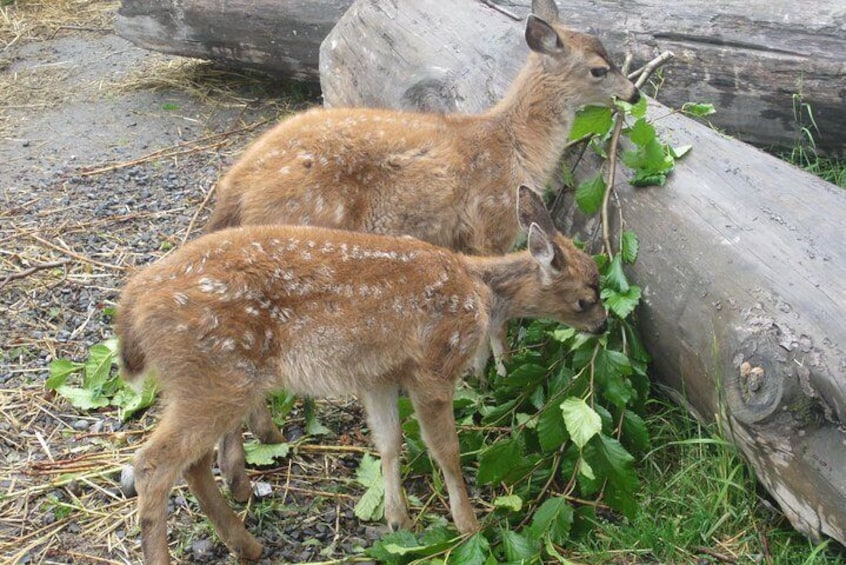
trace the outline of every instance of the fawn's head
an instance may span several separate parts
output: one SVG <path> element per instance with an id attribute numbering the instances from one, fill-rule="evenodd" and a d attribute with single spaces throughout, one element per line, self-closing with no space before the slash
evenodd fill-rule
<path id="1" fill-rule="evenodd" d="M 518 214 L 520 225 L 528 235 L 527 247 L 538 267 L 539 284 L 529 290 L 536 296 L 526 297 L 526 301 L 539 309 L 536 313 L 539 317 L 549 317 L 577 329 L 597 334 L 604 333 L 607 327 L 607 314 L 600 297 L 598 268 L 590 255 L 580 250 L 557 230 L 541 198 L 526 186 L 520 186 L 518 198 Z"/>
<path id="2" fill-rule="evenodd" d="M 634 104 L 641 97 L 638 90 L 613 63 L 599 40 L 593 36 L 567 29 L 561 25 L 558 10 L 553 0 L 532 0 L 532 13 L 528 17 L 525 35 L 529 48 L 539 55 L 543 68 L 550 76 L 551 90 L 559 91 L 579 106 L 592 105 L 610 105 L 615 97 Z"/>

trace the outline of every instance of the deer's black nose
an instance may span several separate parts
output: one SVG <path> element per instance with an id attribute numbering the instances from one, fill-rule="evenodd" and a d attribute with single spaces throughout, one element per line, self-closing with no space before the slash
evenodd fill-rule
<path id="1" fill-rule="evenodd" d="M 638 102 L 640 100 L 641 96 L 640 90 L 636 88 L 633 94 L 627 102 L 634 104 Z"/>
<path id="2" fill-rule="evenodd" d="M 607 331 L 608 327 L 608 322 L 607 318 L 603 320 L 601 324 L 596 327 L 591 333 L 598 335 L 604 334 Z"/>

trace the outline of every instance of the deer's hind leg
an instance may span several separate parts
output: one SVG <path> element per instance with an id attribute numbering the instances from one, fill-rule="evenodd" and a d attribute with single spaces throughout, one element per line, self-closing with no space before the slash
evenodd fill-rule
<path id="1" fill-rule="evenodd" d="M 165 390 L 167 404 L 160 421 L 151 437 L 135 456 L 135 484 L 138 494 L 138 513 L 145 564 L 161 565 L 169 563 L 167 540 L 167 500 L 173 484 L 183 470 L 190 487 L 216 528 L 222 540 L 234 551 L 247 558 L 257 558 L 261 552 L 261 546 L 246 530 L 243 524 L 228 506 L 214 482 L 211 472 L 211 457 L 216 440 L 225 432 L 241 422 L 251 402 L 238 393 L 216 395 L 198 394 L 199 389 L 209 394 L 213 389 L 209 380 L 189 381 L 185 382 L 193 391 L 188 394 Z"/>
<path id="2" fill-rule="evenodd" d="M 218 444 L 218 455 L 217 460 L 220 471 L 234 499 L 239 502 L 245 502 L 249 499 L 251 492 L 251 485 L 246 472 L 246 463 L 240 422 L 233 429 L 224 434 Z M 263 443 L 281 443 L 285 441 L 284 437 L 275 423 L 265 399 L 261 399 L 252 409 L 247 419 L 247 425 L 251 432 Z"/>

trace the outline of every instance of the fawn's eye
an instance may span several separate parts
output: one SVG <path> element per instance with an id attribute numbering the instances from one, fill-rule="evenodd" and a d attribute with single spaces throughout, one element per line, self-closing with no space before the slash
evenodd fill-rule
<path id="1" fill-rule="evenodd" d="M 593 67 L 590 71 L 592 76 L 597 78 L 601 78 L 607 75 L 609 69 L 606 67 Z"/>
<path id="2" fill-rule="evenodd" d="M 579 299 L 576 304 L 576 311 L 578 312 L 582 312 L 588 309 L 592 304 L 588 301 L 584 299 Z"/>

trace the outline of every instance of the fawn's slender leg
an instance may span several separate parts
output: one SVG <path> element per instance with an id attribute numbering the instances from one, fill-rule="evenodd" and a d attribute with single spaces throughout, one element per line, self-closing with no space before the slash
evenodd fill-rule
<path id="1" fill-rule="evenodd" d="M 402 490 L 400 472 L 400 457 L 402 438 L 397 404 L 398 386 L 387 386 L 360 392 L 360 398 L 365 408 L 373 441 L 381 456 L 381 463 L 385 486 L 385 514 L 388 525 L 393 530 L 410 527 L 410 522 Z"/>
<path id="2" fill-rule="evenodd" d="M 215 439 L 214 434 L 204 438 L 195 433 L 185 433 L 180 407 L 175 404 L 169 404 L 165 409 L 161 420 L 145 445 L 136 453 L 134 462 L 135 472 L 135 485 L 138 495 L 138 516 L 141 533 L 144 561 L 146 565 L 165 565 L 170 562 L 167 539 L 167 502 L 169 494 L 176 479 L 188 463 L 213 446 Z"/>
<path id="3" fill-rule="evenodd" d="M 468 497 L 465 484 L 461 470 L 459 445 L 453 410 L 453 395 L 452 382 L 442 390 L 430 390 L 410 389 L 409 393 L 421 428 L 421 435 L 428 449 L 443 472 L 448 492 L 451 512 L 456 526 L 461 533 L 475 532 L 479 527 L 474 511 Z"/>
<path id="4" fill-rule="evenodd" d="M 246 502 L 251 494 L 251 485 L 246 472 L 246 463 L 240 424 L 223 436 L 218 444 L 218 465 L 228 487 L 234 499 L 239 502 Z M 261 399 L 250 412 L 247 419 L 247 426 L 260 442 L 267 444 L 272 443 L 283 443 L 285 439 L 274 421 L 265 400 Z"/>
<path id="5" fill-rule="evenodd" d="M 231 509 L 215 484 L 211 469 L 213 454 L 211 450 L 187 467 L 183 474 L 192 492 L 196 497 L 202 509 L 214 526 L 221 539 L 229 549 L 241 558 L 256 560 L 261 556 L 262 546 L 246 529 L 243 523 Z"/>
<path id="6" fill-rule="evenodd" d="M 247 419 L 247 427 L 260 442 L 266 444 L 270 444 L 285 443 L 285 438 L 274 421 L 266 400 L 262 399 L 260 403 L 256 404 L 250 412 Z"/>
<path id="7" fill-rule="evenodd" d="M 246 462 L 240 421 L 237 426 L 223 435 L 218 442 L 218 451 L 217 458 L 220 471 L 234 499 L 239 502 L 247 502 L 252 492 L 250 480 L 246 472 Z"/>

